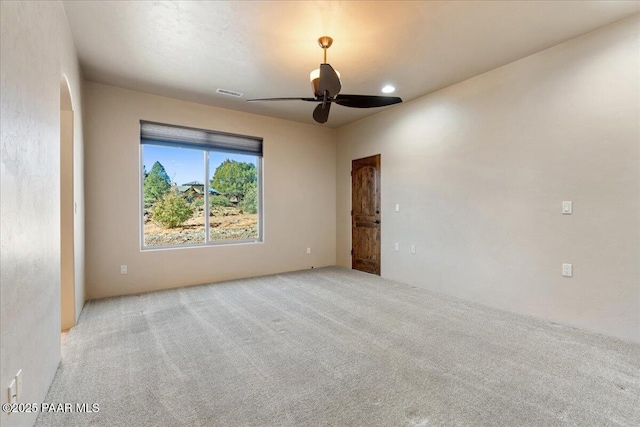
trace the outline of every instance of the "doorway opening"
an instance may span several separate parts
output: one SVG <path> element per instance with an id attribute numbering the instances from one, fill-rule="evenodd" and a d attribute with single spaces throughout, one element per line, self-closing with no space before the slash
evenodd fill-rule
<path id="1" fill-rule="evenodd" d="M 381 200 L 380 181 L 381 155 L 373 156 L 352 161 L 352 209 L 351 213 L 352 219 L 352 268 L 358 270 L 378 275 L 381 271 Z"/>
<path id="2" fill-rule="evenodd" d="M 60 91 L 60 227 L 61 261 L 61 287 L 60 291 L 61 301 L 61 330 L 63 333 L 75 325 L 75 279 L 74 256 L 74 164 L 73 157 L 74 153 L 73 128 L 73 109 L 70 89 L 67 78 L 63 75 L 61 80 Z"/>

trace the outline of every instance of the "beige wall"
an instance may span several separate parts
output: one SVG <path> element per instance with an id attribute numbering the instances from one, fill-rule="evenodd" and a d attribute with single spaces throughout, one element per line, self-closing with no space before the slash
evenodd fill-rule
<path id="1" fill-rule="evenodd" d="M 637 342 L 640 338 L 640 66 L 639 19 L 635 17 L 541 52 L 508 65 L 339 129 L 337 163 L 337 257 L 339 265 L 350 266 L 350 160 L 378 153 L 382 154 L 382 276 L 507 310 L 568 324 Z M 561 201 L 574 201 L 574 215 L 561 215 Z M 574 278 L 561 277 L 561 263 L 573 263 Z M 411 243 L 418 247 L 415 256 L 408 253 Z M 393 251 L 396 241 L 402 246 L 400 252 Z M 395 203 L 400 204 L 400 212 L 394 213 Z"/>
<path id="2" fill-rule="evenodd" d="M 335 130 L 232 111 L 93 83 L 85 82 L 86 131 L 87 241 L 87 295 L 90 299 L 247 277 L 335 264 Z M 254 136 L 264 137 L 264 243 L 140 251 L 140 190 L 139 123 L 140 119 Z M 120 264 L 128 265 L 128 274 L 120 275 Z M 312 255 L 306 255 L 306 247 L 312 247 Z"/>
<path id="3" fill-rule="evenodd" d="M 2 32 L 0 39 L 1 102 L 0 235 L 0 268 L 1 272 L 0 299 L 0 369 L 1 403 L 7 402 L 7 387 L 19 369 L 23 370 L 24 392 L 20 402 L 42 402 L 58 366 L 60 355 L 60 144 L 60 82 L 63 74 L 69 79 L 75 116 L 74 124 L 74 164 L 81 177 L 82 165 L 82 140 L 81 76 L 63 8 L 59 2 L 1 2 L 0 7 L 0 25 Z M 76 273 L 77 304 L 81 309 L 83 301 L 83 246 L 76 243 Z M 36 414 L 8 414 L 0 412 L 0 426 L 25 426 L 33 424 Z M 82 214 L 82 182 L 75 186 L 75 197 Z M 81 216 L 77 221 L 76 242 L 84 240 Z"/>

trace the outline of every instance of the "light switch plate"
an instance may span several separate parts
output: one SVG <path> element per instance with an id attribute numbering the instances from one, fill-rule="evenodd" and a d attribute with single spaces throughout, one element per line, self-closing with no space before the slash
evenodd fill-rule
<path id="1" fill-rule="evenodd" d="M 411 245 L 410 249 L 411 253 L 412 254 L 416 254 L 416 245 Z"/>
<path id="2" fill-rule="evenodd" d="M 564 263 L 562 265 L 562 273 L 564 277 L 572 277 L 572 264 L 568 264 Z"/>
<path id="3" fill-rule="evenodd" d="M 16 386 L 15 379 L 13 379 L 7 389 L 7 394 L 8 392 L 7 398 L 7 402 L 11 404 L 13 403 L 17 403 L 17 399 Z"/>
<path id="4" fill-rule="evenodd" d="M 121 265 L 120 268 L 120 274 L 123 275 L 127 274 L 128 270 L 127 265 Z"/>
<path id="5" fill-rule="evenodd" d="M 309 246 L 306 251 L 307 254 L 311 254 L 311 249 Z"/>
<path id="6" fill-rule="evenodd" d="M 400 245 L 399 243 L 395 243 L 395 250 L 397 253 L 400 249 Z"/>
<path id="7" fill-rule="evenodd" d="M 395 206 L 395 212 L 399 212 L 400 210 L 400 206 L 401 205 L 397 204 Z"/>
<path id="8" fill-rule="evenodd" d="M 21 399 L 23 392 L 23 380 L 22 369 L 20 369 L 16 375 L 15 377 L 16 385 L 16 393 L 18 401 Z"/>
<path id="9" fill-rule="evenodd" d="M 572 201 L 563 201 L 562 204 L 562 214 L 569 215 L 567 214 L 572 214 Z"/>

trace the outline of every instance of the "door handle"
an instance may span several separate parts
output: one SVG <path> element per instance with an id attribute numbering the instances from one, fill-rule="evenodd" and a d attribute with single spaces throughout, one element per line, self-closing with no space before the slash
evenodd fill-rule
<path id="1" fill-rule="evenodd" d="M 378 224 L 380 224 L 380 220 L 377 220 L 373 221 L 373 223 Z"/>

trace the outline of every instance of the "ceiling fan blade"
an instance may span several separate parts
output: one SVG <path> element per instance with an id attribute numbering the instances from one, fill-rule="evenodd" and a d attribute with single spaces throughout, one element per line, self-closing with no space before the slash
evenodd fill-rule
<path id="1" fill-rule="evenodd" d="M 325 123 L 328 119 L 331 104 L 332 103 L 329 102 L 325 103 L 321 103 L 314 109 L 313 116 L 314 120 L 319 123 Z"/>
<path id="2" fill-rule="evenodd" d="M 317 102 L 317 98 L 311 98 L 301 97 L 297 98 L 293 97 L 287 97 L 283 98 L 275 98 L 255 99 L 251 99 L 247 100 L 247 102 L 266 101 L 286 101 L 297 100 L 306 101 Z"/>
<path id="3" fill-rule="evenodd" d="M 346 107 L 359 108 L 370 108 L 381 107 L 401 103 L 402 99 L 398 97 L 381 96 L 359 95 L 355 95 L 339 94 L 333 100 L 333 102 Z"/>
<path id="4" fill-rule="evenodd" d="M 341 88 L 341 83 L 339 78 L 337 74 L 333 68 L 328 63 L 324 63 L 320 65 L 320 76 L 318 86 L 319 94 L 316 95 L 323 96 L 327 91 L 329 97 L 334 97 L 340 92 Z"/>

